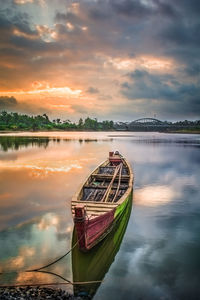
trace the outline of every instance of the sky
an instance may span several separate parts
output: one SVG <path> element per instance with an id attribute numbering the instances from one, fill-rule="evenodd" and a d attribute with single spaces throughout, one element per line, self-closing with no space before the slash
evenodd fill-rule
<path id="1" fill-rule="evenodd" d="M 155 117 L 161 120 L 195 120 L 200 119 L 200 0 L 83 0 L 79 1 L 67 0 L 0 0 L 0 110 L 14 111 L 34 115 L 46 113 L 52 118 L 58 117 L 62 119 L 77 120 L 81 117 L 85 118 L 89 116 L 100 120 L 111 119 L 117 121 L 130 121 L 145 117 Z"/>

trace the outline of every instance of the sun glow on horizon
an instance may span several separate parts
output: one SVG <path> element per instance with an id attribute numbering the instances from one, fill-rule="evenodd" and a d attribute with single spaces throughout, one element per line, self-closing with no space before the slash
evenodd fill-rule
<path id="1" fill-rule="evenodd" d="M 37 95 L 39 94 L 44 95 L 63 96 L 67 95 L 68 96 L 78 97 L 81 95 L 82 91 L 83 90 L 78 89 L 74 89 L 74 90 L 66 86 L 64 87 L 52 87 L 48 86 L 44 88 L 39 88 L 31 90 L 26 90 L 9 91 L 3 92 L 5 91 L 0 91 L 1 94 L 8 95 L 8 96 L 15 95 Z"/>

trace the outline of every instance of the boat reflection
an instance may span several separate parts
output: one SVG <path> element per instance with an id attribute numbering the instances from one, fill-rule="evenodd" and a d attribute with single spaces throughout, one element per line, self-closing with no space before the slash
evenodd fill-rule
<path id="1" fill-rule="evenodd" d="M 114 226 L 112 232 L 99 244 L 86 253 L 80 251 L 77 245 L 72 252 L 72 262 L 73 282 L 77 283 L 81 282 L 81 284 L 74 284 L 74 296 L 85 296 L 91 299 L 95 295 L 97 290 L 115 258 L 116 255 L 119 250 L 122 240 L 126 230 L 130 215 L 131 211 L 132 203 L 132 197 L 131 196 L 128 204 L 123 214 Z M 76 230 L 73 231 L 72 246 L 77 242 Z M 92 282 L 94 283 L 87 283 Z"/>

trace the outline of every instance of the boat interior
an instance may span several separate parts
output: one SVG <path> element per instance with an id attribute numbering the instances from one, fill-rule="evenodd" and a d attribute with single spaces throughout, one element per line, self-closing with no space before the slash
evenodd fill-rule
<path id="1" fill-rule="evenodd" d="M 112 161 L 109 160 L 98 168 L 88 179 L 84 185 L 81 191 L 79 201 L 106 202 L 113 203 L 117 202 L 123 195 L 129 187 L 129 180 L 130 178 L 128 166 L 126 165 L 125 161 L 121 159 L 119 163 L 113 165 Z"/>

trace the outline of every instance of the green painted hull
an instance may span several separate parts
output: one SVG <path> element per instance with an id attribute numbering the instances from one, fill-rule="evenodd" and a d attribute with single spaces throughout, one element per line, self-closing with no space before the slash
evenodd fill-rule
<path id="1" fill-rule="evenodd" d="M 128 195 L 124 202 L 117 207 L 114 215 L 114 219 L 118 219 L 123 213 L 123 212 L 126 208 L 126 207 L 128 204 L 130 199 L 132 199 L 132 189 L 129 195 Z"/>

